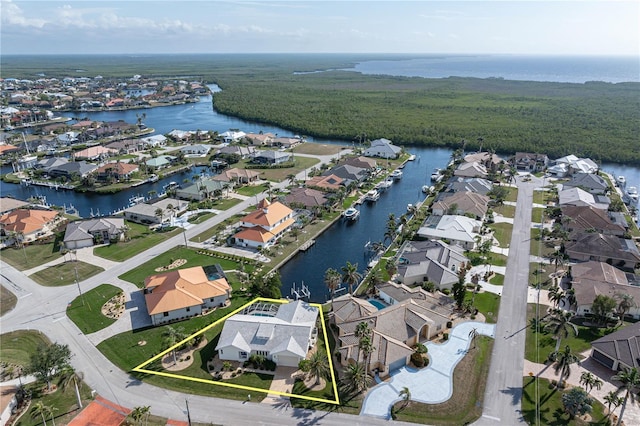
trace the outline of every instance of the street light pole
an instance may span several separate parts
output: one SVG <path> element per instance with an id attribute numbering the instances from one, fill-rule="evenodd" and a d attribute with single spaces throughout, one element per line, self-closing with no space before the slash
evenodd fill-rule
<path id="1" fill-rule="evenodd" d="M 79 294 L 81 298 L 83 306 L 85 305 L 84 300 L 80 285 L 79 283 L 77 269 L 77 265 L 74 266 L 75 276 L 75 281 L 78 288 Z"/>

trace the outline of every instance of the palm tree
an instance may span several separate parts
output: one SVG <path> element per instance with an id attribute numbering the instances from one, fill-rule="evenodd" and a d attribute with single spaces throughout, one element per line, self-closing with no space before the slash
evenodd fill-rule
<path id="1" fill-rule="evenodd" d="M 327 287 L 331 293 L 331 301 L 333 305 L 334 300 L 335 292 L 339 287 L 342 281 L 342 276 L 336 269 L 330 268 L 325 271 L 324 278 L 324 282 Z"/>
<path id="2" fill-rule="evenodd" d="M 566 264 L 567 257 L 566 254 L 559 250 L 555 250 L 549 257 L 551 261 L 554 265 L 555 267 L 554 272 L 557 272 L 558 266 L 562 266 Z"/>
<path id="3" fill-rule="evenodd" d="M 296 182 L 296 175 L 292 173 L 287 175 L 286 179 L 289 181 L 290 185 L 294 185 Z"/>
<path id="4" fill-rule="evenodd" d="M 359 339 L 358 346 L 364 362 L 365 362 L 365 371 L 368 375 L 369 359 L 370 354 L 376 349 L 373 346 L 373 331 L 370 327 L 368 322 L 362 321 L 356 327 L 354 334 Z"/>
<path id="5" fill-rule="evenodd" d="M 571 371 L 571 364 L 577 363 L 579 359 L 572 351 L 569 345 L 567 345 L 563 351 L 556 351 L 551 353 L 550 359 L 556 363 L 554 369 L 556 373 L 560 372 L 560 378 L 557 386 L 560 388 L 565 377 L 569 378 Z"/>
<path id="6" fill-rule="evenodd" d="M 556 339 L 556 345 L 554 353 L 559 351 L 561 339 L 569 337 L 571 331 L 574 335 L 578 335 L 578 330 L 575 324 L 570 321 L 573 316 L 573 313 L 567 311 L 563 311 L 559 309 L 556 309 L 551 312 L 550 316 L 545 319 L 545 325 L 543 329 L 546 331 L 550 331 Z"/>
<path id="7" fill-rule="evenodd" d="M 316 378 L 315 384 L 316 386 L 320 384 L 320 379 L 328 377 L 330 371 L 327 356 L 325 352 L 318 349 L 310 356 L 309 361 L 309 372 L 311 376 Z"/>
<path id="8" fill-rule="evenodd" d="M 624 322 L 624 316 L 633 308 L 637 306 L 634 300 L 633 296 L 627 293 L 620 293 L 618 292 L 613 295 L 615 299 L 620 300 L 617 307 L 617 311 L 619 316 L 620 323 Z"/>
<path id="9" fill-rule="evenodd" d="M 31 411 L 31 418 L 34 418 L 40 416 L 42 417 L 43 425 L 46 426 L 46 415 L 48 415 L 52 408 L 46 405 L 41 401 L 37 401 L 39 402 L 34 403 L 33 407 Z"/>
<path id="10" fill-rule="evenodd" d="M 168 326 L 162 334 L 163 338 L 164 346 L 168 348 L 171 347 L 173 348 L 172 351 L 174 362 L 174 364 L 177 364 L 176 353 L 176 349 L 175 345 L 186 337 L 182 328 L 182 327 L 175 328 L 171 326 Z"/>
<path id="11" fill-rule="evenodd" d="M 148 417 L 150 413 L 150 406 L 136 406 L 138 407 L 134 407 L 128 417 L 132 420 L 133 420 L 135 424 L 139 424 L 141 423 L 143 418 L 145 418 L 145 424 L 148 419 Z"/>
<path id="12" fill-rule="evenodd" d="M 597 377 L 590 372 L 584 371 L 581 375 L 579 383 L 583 385 L 588 395 L 592 389 L 595 388 L 598 390 L 600 390 L 603 384 L 602 380 Z"/>
<path id="13" fill-rule="evenodd" d="M 629 398 L 633 403 L 636 398 L 636 394 L 634 391 L 636 387 L 640 386 L 640 371 L 636 368 L 630 368 L 620 372 L 610 379 L 621 382 L 617 392 L 625 392 L 624 398 L 621 407 L 621 409 L 617 424 L 619 426 L 622 422 L 624 412 Z"/>
<path id="14" fill-rule="evenodd" d="M 549 290 L 548 295 L 549 300 L 553 303 L 556 308 L 558 308 L 562 300 L 565 296 L 564 292 L 557 286 L 554 286 Z"/>
<path id="15" fill-rule="evenodd" d="M 371 377 L 367 373 L 365 367 L 360 363 L 353 363 L 346 366 L 343 371 L 343 376 L 341 380 L 341 385 L 344 391 L 350 394 L 358 394 L 367 389 L 371 381 Z"/>
<path id="16" fill-rule="evenodd" d="M 475 327 L 471 329 L 468 335 L 468 336 L 472 343 L 473 341 L 473 349 L 477 348 L 476 347 L 476 338 L 480 335 Z"/>
<path id="17" fill-rule="evenodd" d="M 68 387 L 73 383 L 77 401 L 78 407 L 79 409 L 83 408 L 82 401 L 78 386 L 78 381 L 83 381 L 83 374 L 76 372 L 74 368 L 70 365 L 67 365 L 60 373 L 61 376 L 60 381 L 61 388 L 64 390 Z"/>
<path id="18" fill-rule="evenodd" d="M 399 393 L 399 396 L 402 397 L 403 403 L 402 409 L 403 408 L 404 409 L 409 403 L 411 399 L 411 393 L 408 387 L 404 386 Z"/>
<path id="19" fill-rule="evenodd" d="M 611 406 L 613 405 L 614 409 L 621 405 L 623 401 L 623 398 L 618 396 L 616 391 L 611 391 L 605 395 L 604 400 L 607 404 L 608 412 L 607 417 L 611 416 L 612 411 Z"/>
<path id="20" fill-rule="evenodd" d="M 158 218 L 160 223 L 164 222 L 163 221 L 163 209 L 159 208 L 157 208 L 154 213 L 157 218 Z"/>
<path id="21" fill-rule="evenodd" d="M 347 261 L 346 265 L 341 268 L 342 274 L 342 281 L 349 285 L 349 292 L 353 295 L 353 286 L 358 284 L 362 278 L 362 275 L 358 272 L 357 267 L 358 269 L 358 263 L 352 264 L 348 261 Z"/>

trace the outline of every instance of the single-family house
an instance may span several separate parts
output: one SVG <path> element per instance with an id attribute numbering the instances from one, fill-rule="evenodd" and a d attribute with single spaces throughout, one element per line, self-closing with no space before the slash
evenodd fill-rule
<path id="1" fill-rule="evenodd" d="M 587 232 L 596 232 L 607 235 L 612 235 L 620 237 L 624 236 L 627 228 L 618 222 L 614 223 L 611 218 L 610 213 L 602 209 L 597 209 L 590 206 L 566 206 L 561 209 L 563 218 L 569 218 L 569 220 L 564 220 L 560 221 L 565 230 L 571 234 L 577 235 L 581 235 Z"/>
<path id="2" fill-rule="evenodd" d="M 462 191 L 451 194 L 445 192 L 448 196 L 444 197 L 433 203 L 432 208 L 433 215 L 442 216 L 446 214 L 457 215 L 471 215 L 476 218 L 482 220 L 486 214 L 490 199 L 488 196 L 466 191 Z"/>
<path id="3" fill-rule="evenodd" d="M 237 168 L 233 168 L 223 171 L 217 175 L 212 177 L 212 179 L 224 182 L 231 182 L 235 184 L 248 184 L 257 181 L 260 177 L 260 173 L 254 170 Z"/>
<path id="4" fill-rule="evenodd" d="M 172 217 L 176 216 L 186 211 L 188 204 L 187 202 L 173 198 L 164 198 L 152 204 L 146 203 L 139 203 L 129 207 L 124 210 L 124 215 L 125 219 L 138 223 L 149 225 L 162 223 L 170 221 Z"/>
<path id="5" fill-rule="evenodd" d="M 132 174 L 139 171 L 139 167 L 138 164 L 117 162 L 115 163 L 107 163 L 97 168 L 95 172 L 97 180 L 102 181 L 125 181 L 130 179 Z"/>
<path id="6" fill-rule="evenodd" d="M 569 173 L 569 165 L 565 163 L 558 163 L 547 168 L 547 173 L 552 177 L 558 178 L 562 178 L 566 177 Z"/>
<path id="7" fill-rule="evenodd" d="M 601 195 L 594 195 L 580 188 L 574 187 L 575 188 L 564 189 L 558 192 L 558 196 L 559 200 L 558 205 L 562 207 L 567 206 L 590 206 L 598 209 L 607 210 L 611 201 L 607 196 Z"/>
<path id="8" fill-rule="evenodd" d="M 107 148 L 99 145 L 84 149 L 73 154 L 74 159 L 79 160 L 83 159 L 85 160 L 92 161 L 104 159 L 118 154 L 118 150 Z"/>
<path id="9" fill-rule="evenodd" d="M 230 143 L 237 142 L 243 139 L 246 135 L 246 133 L 241 131 L 233 131 L 229 130 L 231 131 L 224 132 L 218 135 L 225 143 Z"/>
<path id="10" fill-rule="evenodd" d="M 423 241 L 406 241 L 397 253 L 397 272 L 396 279 L 405 285 L 420 284 L 426 281 L 433 282 L 439 290 L 450 289 L 458 280 L 457 273 L 462 265 L 469 261 L 464 254 L 464 250 L 456 245 L 450 245 L 440 240 L 427 240 Z"/>
<path id="11" fill-rule="evenodd" d="M 317 188 L 321 190 L 333 192 L 337 191 L 344 186 L 344 179 L 334 174 L 327 174 L 329 175 L 316 176 L 306 181 L 306 186 L 310 188 Z"/>
<path id="12" fill-rule="evenodd" d="M 469 178 L 477 177 L 482 178 L 487 178 L 488 174 L 487 168 L 479 162 L 462 162 L 454 171 L 454 176 Z"/>
<path id="13" fill-rule="evenodd" d="M 166 136 L 162 135 L 152 135 L 140 139 L 140 143 L 141 141 L 145 146 L 150 147 L 157 147 L 166 145 L 166 143 L 168 139 Z"/>
<path id="14" fill-rule="evenodd" d="M 441 239 L 453 244 L 461 246 L 464 250 L 473 250 L 476 246 L 482 224 L 481 221 L 464 216 L 454 215 L 446 215 L 440 216 L 432 215 L 426 219 L 424 223 L 418 230 L 417 235 L 422 238 L 439 240 Z"/>
<path id="15" fill-rule="evenodd" d="M 355 298 L 349 294 L 334 299 L 333 304 L 334 320 L 338 330 L 340 362 L 343 365 L 368 359 L 369 363 L 368 367 L 369 371 L 377 370 L 380 376 L 385 376 L 407 364 L 416 344 L 431 338 L 444 330 L 452 312 L 450 303 L 446 304 L 440 299 L 419 290 L 414 293 L 405 287 L 407 298 L 379 310 L 371 304 L 372 310 L 363 305 L 371 303 Z M 358 339 L 355 335 L 358 324 L 367 323 L 372 331 L 372 343 L 373 351 L 366 359 L 362 354 Z M 389 292 L 395 294 L 390 285 Z"/>
<path id="16" fill-rule="evenodd" d="M 253 156 L 251 161 L 252 163 L 272 165 L 276 165 L 284 163 L 291 161 L 292 155 L 289 153 L 281 151 L 265 150 L 257 150 Z"/>
<path id="17" fill-rule="evenodd" d="M 97 169 L 96 165 L 82 161 L 70 161 L 72 162 L 61 163 L 47 168 L 47 174 L 53 179 L 63 177 L 68 179 L 72 179 L 75 176 L 82 178 L 87 176 L 92 173 Z"/>
<path id="18" fill-rule="evenodd" d="M 398 157 L 402 151 L 402 148 L 398 146 L 392 144 L 390 140 L 383 138 L 371 141 L 370 147 L 364 151 L 363 155 L 369 157 L 377 157 L 387 159 L 394 159 Z"/>
<path id="19" fill-rule="evenodd" d="M 150 276 L 145 279 L 144 286 L 144 295 L 147 308 L 153 325 L 157 325 L 173 321 L 184 319 L 195 316 L 214 308 L 226 306 L 231 294 L 231 288 L 227 281 L 223 271 L 219 265 L 201 266 L 171 271 Z"/>
<path id="20" fill-rule="evenodd" d="M 100 217 L 90 219 L 72 222 L 68 223 L 66 229 L 63 241 L 65 248 L 69 250 L 73 250 L 92 246 L 96 243 L 99 244 L 108 243 L 122 239 L 126 229 L 123 217 Z"/>
<path id="21" fill-rule="evenodd" d="M 293 210 L 279 202 L 270 203 L 265 197 L 258 205 L 257 210 L 247 215 L 241 219 L 241 225 L 242 229 L 231 237 L 236 244 L 243 247 L 264 248 L 274 245 L 283 234 L 290 229 L 295 222 L 293 218 Z"/>
<path id="22" fill-rule="evenodd" d="M 307 209 L 315 209 L 323 207 L 327 205 L 329 201 L 323 192 L 310 188 L 297 187 L 292 189 L 289 194 L 287 194 L 284 200 L 285 204 L 293 208 L 301 206 Z"/>
<path id="23" fill-rule="evenodd" d="M 640 254 L 634 241 L 610 235 L 605 235 L 597 233 L 586 233 L 577 237 L 575 241 L 569 242 L 565 245 L 565 252 L 572 261 L 586 261 L 593 260 L 608 263 L 617 267 L 632 270 L 636 268 L 640 265 Z"/>
<path id="24" fill-rule="evenodd" d="M 245 139 L 249 141 L 251 145 L 258 146 L 269 146 L 274 145 L 275 135 L 271 133 L 258 133 L 260 134 L 253 133 L 249 133 L 245 135 Z"/>
<path id="25" fill-rule="evenodd" d="M 375 159 L 362 156 L 352 157 L 343 158 L 339 163 L 339 165 L 348 165 L 364 169 L 372 170 L 377 168 L 377 163 Z"/>
<path id="26" fill-rule="evenodd" d="M 546 154 L 532 153 L 521 152 L 517 152 L 509 161 L 510 165 L 516 168 L 516 170 L 529 172 L 534 173 L 540 172 L 544 170 L 549 163 L 549 159 Z"/>
<path id="27" fill-rule="evenodd" d="M 57 211 L 36 209 L 30 209 L 20 208 L 4 214 L 0 216 L 0 230 L 4 236 L 10 236 L 22 243 L 32 242 L 53 234 L 53 232 L 59 224 L 65 221 L 64 217 Z"/>
<path id="28" fill-rule="evenodd" d="M 256 153 L 255 147 L 251 146 L 230 145 L 221 148 L 216 151 L 216 157 L 223 157 L 229 155 L 238 155 L 241 159 L 245 159 L 250 157 Z"/>
<path id="29" fill-rule="evenodd" d="M 489 171 L 497 171 L 500 164 L 505 161 L 497 155 L 486 151 L 481 152 L 473 153 L 464 156 L 464 163 L 478 163 L 482 165 Z"/>
<path id="30" fill-rule="evenodd" d="M 582 173 L 596 173 L 599 169 L 598 165 L 592 160 L 588 158 L 579 158 L 572 154 L 555 160 L 555 164 L 566 164 L 569 170 L 569 174 Z"/>
<path id="31" fill-rule="evenodd" d="M 185 142 L 191 139 L 193 135 L 192 134 L 191 132 L 182 130 L 174 129 L 168 133 L 167 134 L 170 138 L 177 142 Z"/>
<path id="32" fill-rule="evenodd" d="M 273 141 L 272 145 L 275 146 L 281 147 L 286 149 L 291 148 L 298 144 L 302 143 L 304 141 L 299 137 L 276 137 Z"/>
<path id="33" fill-rule="evenodd" d="M 487 179 L 479 178 L 468 178 L 453 176 L 447 183 L 445 193 L 458 192 L 471 192 L 483 195 L 487 195 L 493 188 L 492 182 Z"/>
<path id="34" fill-rule="evenodd" d="M 228 182 L 210 179 L 202 179 L 202 180 L 186 186 L 176 189 L 175 196 L 178 198 L 187 200 L 200 201 L 207 199 L 221 196 L 223 193 L 231 184 Z"/>
<path id="35" fill-rule="evenodd" d="M 199 144 L 195 145 L 187 145 L 180 148 L 179 150 L 184 153 L 185 156 L 198 157 L 206 156 L 213 147 L 210 145 Z"/>
<path id="36" fill-rule="evenodd" d="M 260 302 L 252 304 L 241 312 L 226 319 L 216 349 L 221 360 L 245 362 L 253 355 L 262 356 L 280 366 L 297 367 L 299 362 L 305 359 L 309 350 L 314 347 L 317 340 L 318 332 L 316 324 L 319 313 L 318 308 L 300 300 L 281 304 L 273 304 Z"/>
<path id="37" fill-rule="evenodd" d="M 614 332 L 600 338 L 591 343 L 592 349 L 591 357 L 606 367 L 614 371 L 619 371 L 633 368 L 640 369 L 640 321 L 629 325 Z"/>
<path id="38" fill-rule="evenodd" d="M 0 197 L 0 215 L 20 208 L 25 208 L 30 204 L 27 202 L 16 199 L 8 197 Z"/>
<path id="39" fill-rule="evenodd" d="M 342 185 L 348 186 L 352 183 L 358 183 L 364 181 L 369 175 L 368 169 L 353 166 L 344 164 L 332 168 L 323 173 L 324 176 L 333 175 L 337 176 L 343 179 Z"/>
<path id="40" fill-rule="evenodd" d="M 562 189 L 579 188 L 592 194 L 597 195 L 605 195 L 609 189 L 609 184 L 599 175 L 591 173 L 575 173 L 568 182 L 564 182 L 562 185 Z"/>
<path id="41" fill-rule="evenodd" d="M 172 165 L 177 161 L 177 157 L 169 155 L 160 155 L 156 157 L 150 158 L 144 160 L 147 167 L 154 171 L 159 170 L 170 167 Z"/>

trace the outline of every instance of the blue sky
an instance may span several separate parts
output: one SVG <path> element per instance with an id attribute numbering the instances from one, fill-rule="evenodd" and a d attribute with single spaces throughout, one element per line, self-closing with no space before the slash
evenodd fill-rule
<path id="1" fill-rule="evenodd" d="M 114 1 L 0 0 L 0 46 L 2 54 L 83 53 L 270 53 L 274 52 L 373 53 L 491 53 L 585 55 L 640 55 L 640 1 L 634 1 L 378 1 L 275 1 L 265 0 L 243 1 L 190 1 L 164 0 Z"/>

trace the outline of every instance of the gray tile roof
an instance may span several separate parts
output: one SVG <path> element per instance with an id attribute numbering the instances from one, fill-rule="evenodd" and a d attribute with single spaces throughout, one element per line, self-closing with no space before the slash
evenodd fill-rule
<path id="1" fill-rule="evenodd" d="M 597 350 L 607 355 L 611 358 L 619 361 L 632 368 L 640 368 L 640 322 L 628 326 L 592 342 L 592 347 Z"/>

